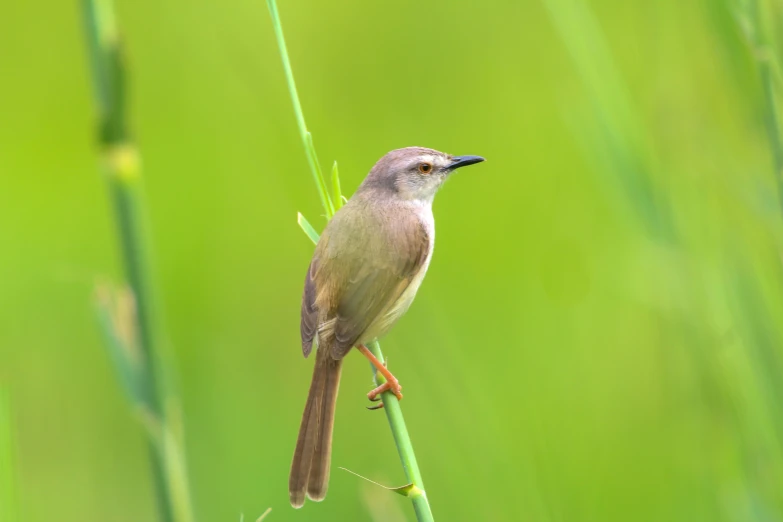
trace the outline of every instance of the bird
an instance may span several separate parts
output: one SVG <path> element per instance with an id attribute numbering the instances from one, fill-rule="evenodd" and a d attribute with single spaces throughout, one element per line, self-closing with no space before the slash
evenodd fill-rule
<path id="1" fill-rule="evenodd" d="M 391 390 L 399 401 L 402 397 L 400 383 L 365 345 L 385 335 L 411 305 L 430 264 L 434 247 L 435 229 L 432 205 L 435 195 L 456 169 L 484 161 L 481 156 L 455 156 L 424 147 L 407 147 L 387 152 L 372 168 L 353 196 L 334 214 L 321 235 L 307 271 L 302 299 L 300 330 L 303 356 L 307 357 L 316 346 L 315 365 L 291 466 L 289 481 L 289 495 L 291 506 L 301 508 L 307 498 L 321 502 L 326 496 L 329 479 L 334 418 L 343 358 L 353 347 L 366 356 L 386 381 L 367 395 L 375 401 L 380 393 Z"/>

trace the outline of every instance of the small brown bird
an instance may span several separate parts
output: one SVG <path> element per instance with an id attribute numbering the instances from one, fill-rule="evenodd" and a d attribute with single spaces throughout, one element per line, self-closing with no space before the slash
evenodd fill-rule
<path id="1" fill-rule="evenodd" d="M 301 309 L 301 327 L 302 349 L 305 357 L 309 356 L 314 342 L 317 346 L 315 366 L 291 468 L 289 483 L 290 502 L 295 509 L 304 505 L 305 495 L 316 502 L 325 499 L 328 486 L 334 416 L 343 357 L 354 347 L 358 348 L 386 378 L 387 382 L 367 395 L 372 400 L 388 389 L 402 399 L 400 383 L 364 345 L 384 335 L 410 306 L 427 270 L 433 252 L 435 231 L 432 204 L 435 194 L 455 169 L 485 160 L 478 156 L 453 156 L 427 148 L 409 147 L 389 152 L 377 162 L 351 199 L 336 213 L 325 229 L 317 245 L 306 276 Z"/>

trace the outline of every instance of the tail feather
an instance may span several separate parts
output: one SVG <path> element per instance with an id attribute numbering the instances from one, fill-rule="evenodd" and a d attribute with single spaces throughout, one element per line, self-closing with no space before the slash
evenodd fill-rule
<path id="1" fill-rule="evenodd" d="M 289 493 L 291 505 L 296 508 L 302 507 L 305 501 L 305 495 L 315 501 L 323 500 L 327 493 L 331 455 L 331 447 L 336 401 L 339 385 L 342 360 L 333 360 L 328 351 L 318 348 L 316 362 L 309 392 L 303 415 L 289 479 Z"/>

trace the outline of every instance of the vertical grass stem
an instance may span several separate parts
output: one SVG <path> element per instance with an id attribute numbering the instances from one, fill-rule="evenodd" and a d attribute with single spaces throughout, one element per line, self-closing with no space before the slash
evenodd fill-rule
<path id="1" fill-rule="evenodd" d="M 100 310 L 101 324 L 116 331 L 106 331 L 107 345 L 125 388 L 131 389 L 129 400 L 135 412 L 159 425 L 158 436 L 148 429 L 149 452 L 160 520 L 164 522 L 191 522 L 193 518 L 182 443 L 175 435 L 177 431 L 171 420 L 180 409 L 170 378 L 172 366 L 162 326 L 160 311 L 156 302 L 148 244 L 149 233 L 145 217 L 139 156 L 131 139 L 126 119 L 126 72 L 111 0 L 83 0 L 83 11 L 99 125 L 98 140 L 102 158 L 102 167 L 112 200 L 125 276 L 132 306 L 123 308 L 124 312 Z M 104 306 L 112 300 L 99 287 L 99 306 Z M 138 354 L 138 360 L 132 360 L 132 353 Z"/>
<path id="2" fill-rule="evenodd" d="M 329 219 L 334 215 L 335 207 L 330 197 L 329 192 L 318 161 L 311 134 L 307 129 L 290 62 L 277 7 L 275 0 L 268 0 L 267 3 L 271 16 L 279 50 L 281 57 L 295 115 L 308 162 L 323 206 Z"/>

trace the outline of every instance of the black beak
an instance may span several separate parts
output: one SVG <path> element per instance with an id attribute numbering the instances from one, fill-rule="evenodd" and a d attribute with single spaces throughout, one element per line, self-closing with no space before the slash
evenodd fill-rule
<path id="1" fill-rule="evenodd" d="M 452 158 L 452 163 L 447 167 L 451 170 L 485 161 L 484 157 L 476 156 L 456 156 Z"/>

